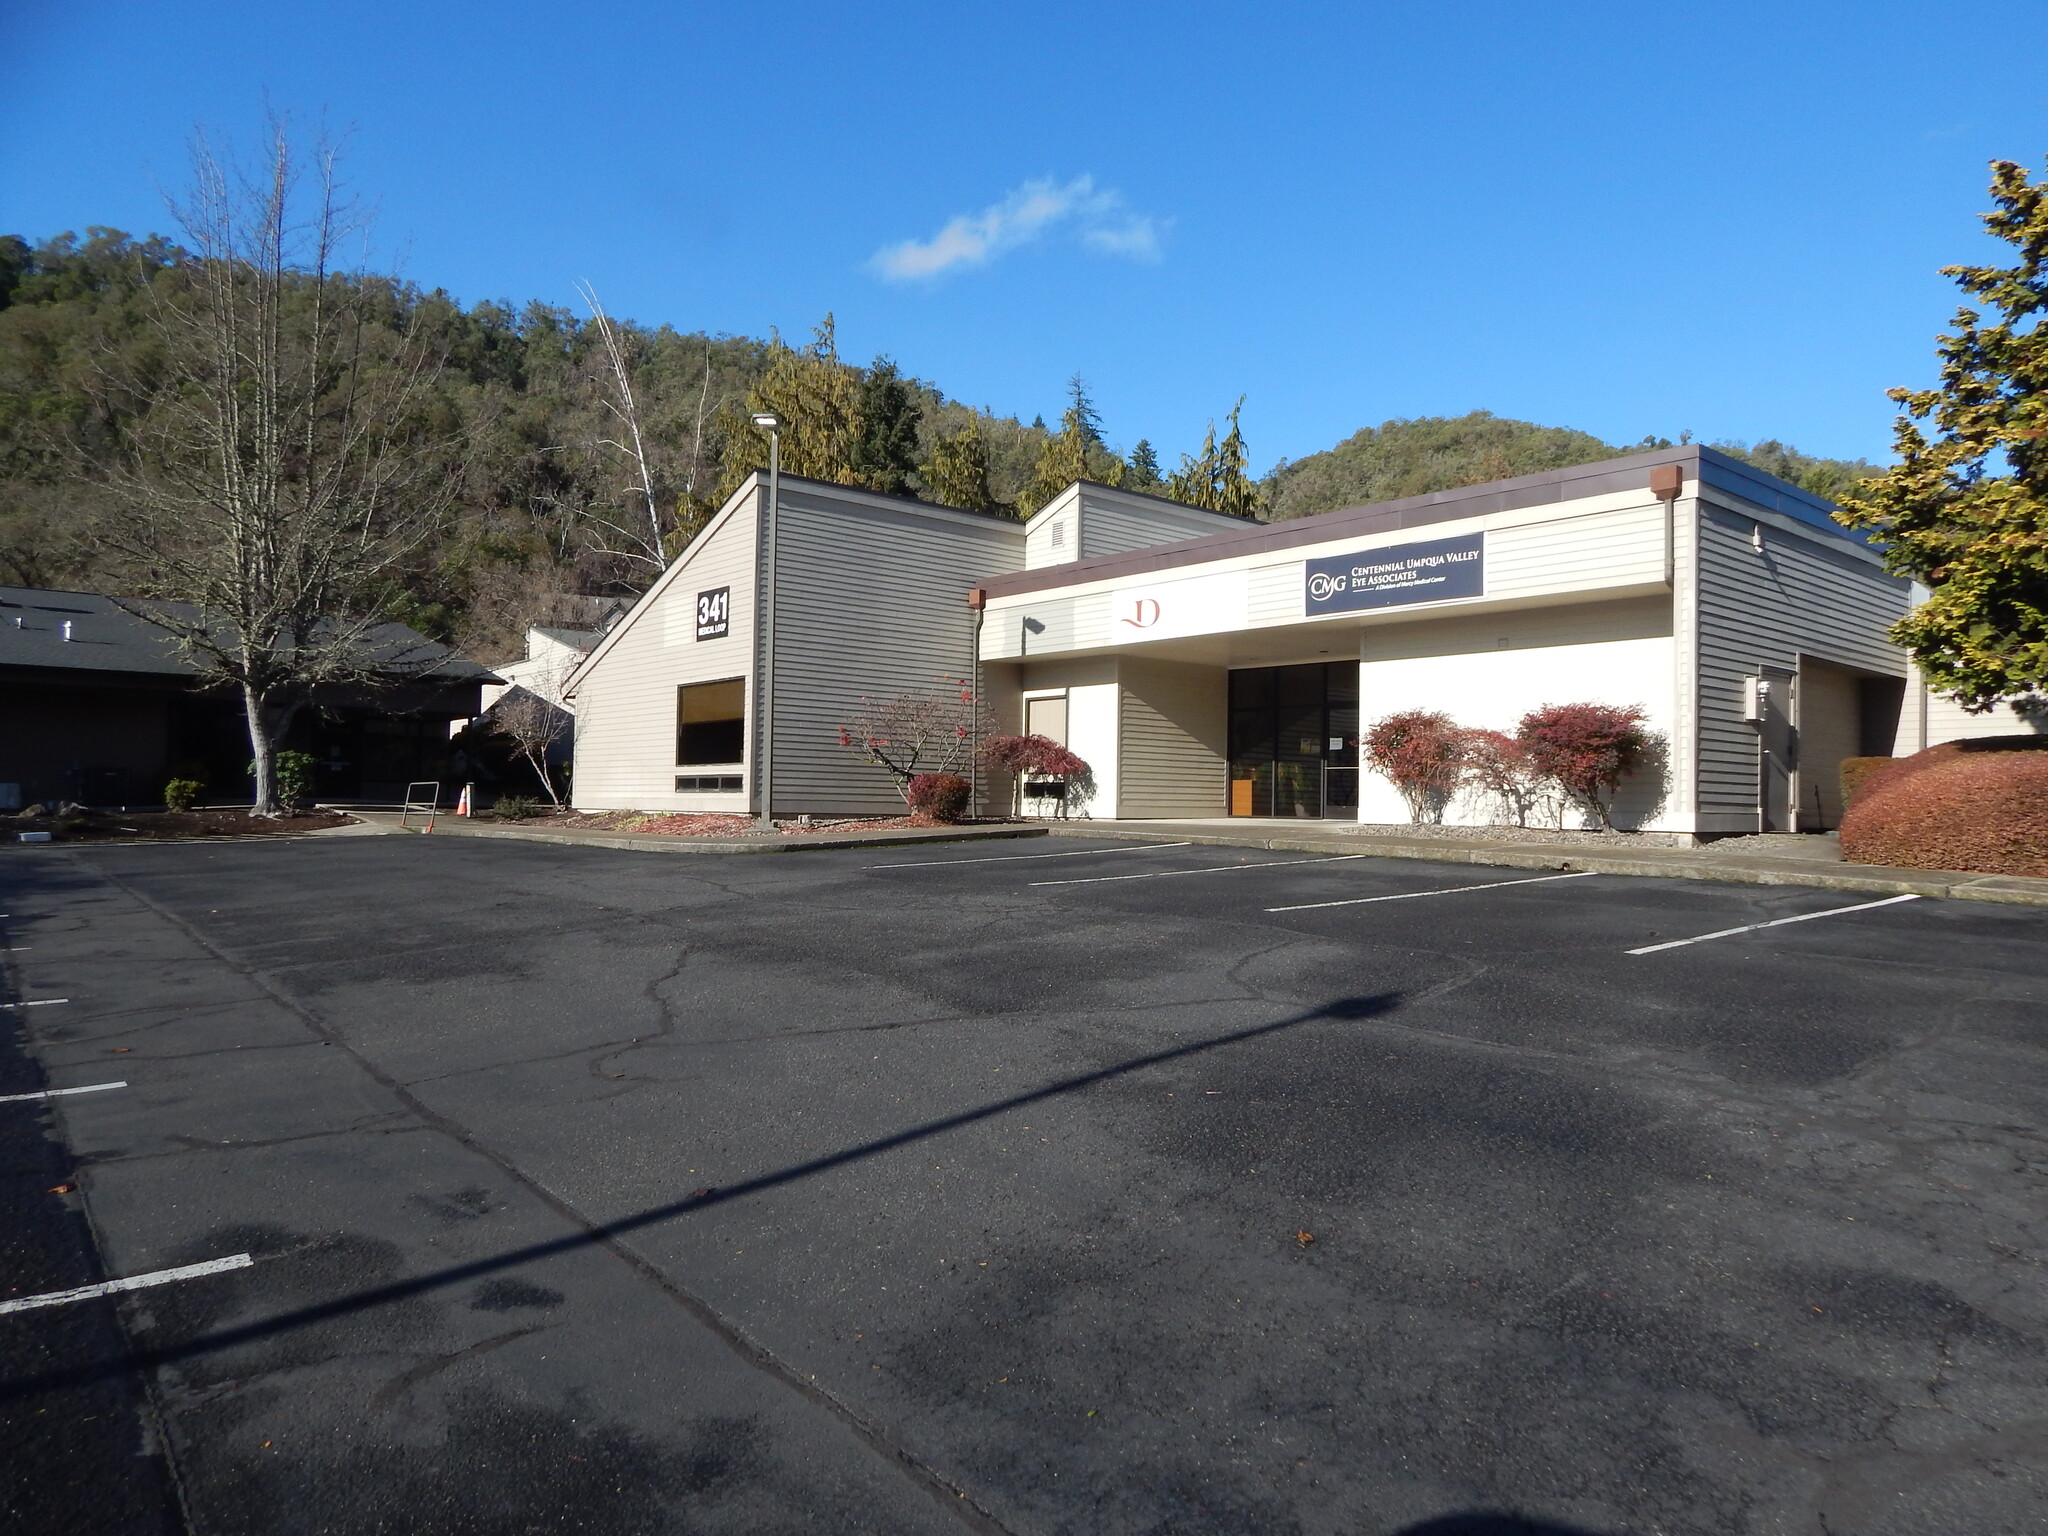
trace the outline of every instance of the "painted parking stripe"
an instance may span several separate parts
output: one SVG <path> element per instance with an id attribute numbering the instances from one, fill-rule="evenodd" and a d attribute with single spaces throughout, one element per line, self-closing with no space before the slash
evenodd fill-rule
<path id="1" fill-rule="evenodd" d="M 1502 888 L 1510 886 L 1587 877 L 1595 872 L 1588 871 L 1437 889 L 1275 907 L 1264 910 L 1274 913 L 1412 899 Z"/>
<path id="2" fill-rule="evenodd" d="M 1182 870 L 1148 872 L 1131 875 L 1119 875 L 1030 882 L 1031 886 L 1052 886 L 1115 881 L 1159 878 L 1241 870 L 1270 868 L 1304 864 L 1322 864 L 1374 857 L 1375 853 L 1321 857 L 1311 859 L 1268 861 L 1255 864 L 1247 863 Z"/>
<path id="3" fill-rule="evenodd" d="M 0 1004 L 0 1008 L 15 1009 L 68 1003 L 69 999 L 59 998 Z"/>
<path id="4" fill-rule="evenodd" d="M 1625 953 L 1638 956 L 1740 934 L 1799 922 L 1888 906 L 1921 899 L 1917 894 L 1905 894 L 1870 902 L 1837 908 L 1707 933 L 1690 938 L 1632 949 Z"/>
<path id="5" fill-rule="evenodd" d="M 21 1102 L 119 1089 L 128 1086 L 125 1080 L 74 1087 L 54 1089 L 22 1094 L 0 1095 L 0 1103 Z"/>
<path id="6" fill-rule="evenodd" d="M 863 867 L 869 870 L 883 870 L 948 866 L 984 862 L 1001 862 L 1036 859 L 1096 856 L 1155 851 L 1160 849 L 1194 846 L 1186 841 L 1097 850 L 1083 850 L 1025 855 L 989 856 L 953 860 L 908 862 Z"/>
<path id="7" fill-rule="evenodd" d="M 235 1256 L 100 1283 L 65 1291 L 48 1293 L 0 1302 L 0 1314 L 70 1303 L 105 1295 L 142 1289 L 173 1282 L 251 1267 L 254 1258 L 246 1252 Z"/>

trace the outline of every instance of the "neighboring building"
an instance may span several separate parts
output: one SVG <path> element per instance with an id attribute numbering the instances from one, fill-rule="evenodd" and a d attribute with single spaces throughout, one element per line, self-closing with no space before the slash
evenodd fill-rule
<path id="1" fill-rule="evenodd" d="M 1391 786 L 1361 767 L 1360 728 L 1399 709 L 1439 709 L 1463 725 L 1511 730 L 1529 709 L 1574 701 L 1642 706 L 1661 741 L 1661 762 L 1623 787 L 1617 825 L 1705 836 L 1836 825 L 1840 759 L 1916 750 L 1922 742 L 1995 728 L 1925 699 L 1887 633 L 1912 598 L 1863 540 L 1832 522 L 1830 504 L 1712 449 L 1688 446 L 1286 522 L 1260 525 L 1082 481 L 1022 524 L 815 482 L 784 479 L 776 603 L 773 768 L 776 813 L 886 811 L 897 804 L 886 778 L 835 744 L 861 694 L 882 698 L 972 671 L 1002 730 L 1052 735 L 1093 766 L 1093 797 L 1066 810 L 1102 818 L 1326 817 L 1400 823 L 1407 812 Z M 587 808 L 740 810 L 758 808 L 760 518 L 766 488 L 757 475 L 593 653 L 570 686 L 579 703 L 576 803 Z M 1450 821 L 1492 821 L 1493 808 L 1466 799 L 1451 806 Z M 982 809 L 1008 810 L 1014 786 L 992 785 Z"/>
<path id="2" fill-rule="evenodd" d="M 534 626 L 527 630 L 524 657 L 518 661 L 497 665 L 491 668 L 501 681 L 484 685 L 480 696 L 484 713 L 515 686 L 559 708 L 570 708 L 563 691 L 572 675 L 603 637 L 603 631 Z"/>
<path id="3" fill-rule="evenodd" d="M 211 799 L 229 801 L 248 795 L 250 749 L 240 696 L 208 681 L 166 634 L 103 596 L 0 587 L 0 788 L 24 803 L 65 799 L 93 805 L 159 805 L 169 776 L 200 776 Z M 477 714 L 479 689 L 494 676 L 401 625 L 385 625 L 369 638 L 391 680 L 380 686 L 321 687 L 293 719 L 283 745 L 317 757 L 316 793 L 330 799 L 398 800 L 409 780 L 440 778 L 447 750 L 448 721 Z"/>

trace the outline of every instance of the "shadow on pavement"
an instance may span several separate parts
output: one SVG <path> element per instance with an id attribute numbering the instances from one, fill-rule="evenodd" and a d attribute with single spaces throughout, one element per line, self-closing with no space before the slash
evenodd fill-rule
<path id="1" fill-rule="evenodd" d="M 1471 1512 L 1441 1517 L 1403 1528 L 1390 1536 L 1604 1536 L 1580 1527 L 1566 1526 L 1499 1513 Z"/>
<path id="2" fill-rule="evenodd" d="M 1400 991 L 1339 1000 L 1290 1017 L 1151 1053 L 938 1119 L 729 1186 L 700 1190 L 683 1199 L 490 1258 L 442 1269 L 161 1348 L 136 1351 L 121 1358 L 37 1375 L 0 1386 L 0 1401 L 129 1369 L 147 1369 L 257 1340 L 325 1320 L 449 1287 L 559 1254 L 606 1243 L 635 1230 L 743 1198 L 885 1154 L 997 1116 L 1149 1068 L 1272 1035 L 1318 1021 L 1371 1019 L 1395 1011 L 1404 999 Z M 1427 1536 L 1454 1536 L 1458 1527 L 1445 1527 Z"/>

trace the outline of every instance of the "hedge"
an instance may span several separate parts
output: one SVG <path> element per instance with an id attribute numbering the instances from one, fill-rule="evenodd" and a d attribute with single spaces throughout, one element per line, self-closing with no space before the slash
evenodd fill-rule
<path id="1" fill-rule="evenodd" d="M 1852 862 L 1900 867 L 2048 877 L 2048 737 L 2002 737 L 1944 744 L 1878 768 L 1863 779 L 1841 825 L 1840 842 L 1844 856 Z"/>

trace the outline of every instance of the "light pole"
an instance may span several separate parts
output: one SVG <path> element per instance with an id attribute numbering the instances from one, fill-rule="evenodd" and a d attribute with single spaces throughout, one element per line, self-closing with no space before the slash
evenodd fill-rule
<path id="1" fill-rule="evenodd" d="M 779 506 L 779 434 L 783 420 L 773 412 L 758 412 L 749 418 L 754 426 L 769 433 L 768 503 L 761 542 L 763 571 L 760 578 L 757 611 L 762 628 L 762 640 L 758 649 L 760 720 L 756 749 L 759 772 L 758 823 L 762 831 L 775 832 L 772 810 L 772 756 L 777 526 Z"/>

